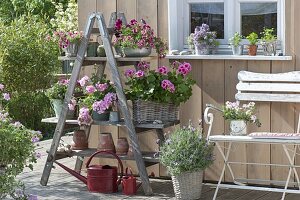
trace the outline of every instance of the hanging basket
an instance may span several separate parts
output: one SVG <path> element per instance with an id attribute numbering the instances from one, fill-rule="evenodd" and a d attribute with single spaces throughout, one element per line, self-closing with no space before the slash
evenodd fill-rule
<path id="1" fill-rule="evenodd" d="M 178 108 L 175 104 L 171 103 L 160 103 L 156 102 L 139 100 L 135 100 L 134 102 L 133 100 L 133 120 L 136 122 L 141 123 L 145 123 L 149 122 L 151 123 L 156 120 L 159 120 L 163 122 L 173 121 L 178 120 Z"/>
<path id="2" fill-rule="evenodd" d="M 185 199 L 189 200 L 194 199 L 198 199 L 201 197 L 202 185 L 203 176 L 203 172 L 201 169 L 200 171 L 192 172 L 185 172 L 175 176 L 172 176 L 172 179 L 174 191 L 177 200 L 178 199 Z"/>

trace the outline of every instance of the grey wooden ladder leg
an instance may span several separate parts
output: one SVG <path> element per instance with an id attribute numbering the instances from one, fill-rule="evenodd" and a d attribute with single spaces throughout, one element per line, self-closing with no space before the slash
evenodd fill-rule
<path id="1" fill-rule="evenodd" d="M 126 126 L 129 134 L 129 138 L 131 142 L 133 150 L 134 155 L 141 179 L 144 192 L 147 196 L 153 194 L 148 175 L 146 169 L 145 165 L 140 148 L 134 125 L 130 115 L 127 103 L 127 100 L 123 91 L 123 87 L 121 83 L 120 76 L 119 72 L 117 68 L 117 64 L 112 50 L 111 39 L 107 30 L 105 22 L 103 15 L 99 13 L 96 15 L 98 20 L 99 26 L 100 35 L 101 35 L 105 50 L 112 74 L 112 78 L 114 82 L 116 87 L 116 91 L 121 111 L 123 114 Z"/>
<path id="2" fill-rule="evenodd" d="M 78 77 L 79 76 L 84 57 L 85 52 L 87 48 L 88 43 L 91 32 L 95 19 L 95 14 L 92 14 L 88 20 L 88 24 L 83 38 L 80 44 L 79 50 L 77 55 L 72 73 L 67 91 L 65 96 L 64 103 L 55 131 L 51 146 L 48 155 L 43 172 L 40 183 L 42 184 L 40 185 L 46 186 L 50 175 L 53 164 L 55 160 L 56 152 L 59 145 L 60 139 L 61 138 L 65 123 L 68 109 L 68 104 L 74 92 Z"/>

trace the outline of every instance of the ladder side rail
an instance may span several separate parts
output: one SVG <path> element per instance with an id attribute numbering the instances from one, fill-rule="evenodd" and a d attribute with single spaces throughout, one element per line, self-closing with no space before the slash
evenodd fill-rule
<path id="1" fill-rule="evenodd" d="M 78 51 L 74 66 L 67 91 L 66 92 L 64 100 L 64 104 L 62 108 L 54 134 L 54 135 L 50 149 L 48 155 L 43 172 L 40 183 L 41 185 L 46 186 L 53 166 L 53 163 L 55 159 L 56 153 L 64 127 L 68 110 L 68 104 L 70 101 L 74 92 L 78 77 L 79 76 L 84 57 L 85 51 L 86 51 L 90 35 L 91 35 L 92 28 L 95 21 L 95 14 L 92 14 L 88 19 L 88 21 L 85 32 L 80 44 L 79 51 Z"/>
<path id="2" fill-rule="evenodd" d="M 137 166 L 139 170 L 139 174 L 141 178 L 142 182 L 142 186 L 144 191 L 146 195 L 150 195 L 153 193 L 150 184 L 149 178 L 147 174 L 146 167 L 142 155 L 138 141 L 138 137 L 137 137 L 134 125 L 129 111 L 126 97 L 123 91 L 123 87 L 120 79 L 120 75 L 117 67 L 117 63 L 114 56 L 111 43 L 111 39 L 108 32 L 103 15 L 100 13 L 96 15 L 98 20 L 100 35 L 101 35 L 105 50 L 107 56 L 107 60 L 110 66 L 111 71 L 113 80 L 116 87 L 116 91 L 121 111 L 123 114 L 125 122 L 133 149 L 134 157 L 136 161 Z"/>

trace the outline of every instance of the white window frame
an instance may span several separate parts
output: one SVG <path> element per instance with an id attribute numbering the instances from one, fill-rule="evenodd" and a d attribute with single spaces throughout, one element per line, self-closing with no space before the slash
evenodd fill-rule
<path id="1" fill-rule="evenodd" d="M 190 28 L 190 8 L 189 4 L 193 3 L 212 2 L 224 2 L 224 39 L 221 39 L 220 42 L 227 45 L 220 45 L 219 49 L 220 48 L 227 48 L 228 39 L 233 36 L 234 32 L 241 32 L 240 3 L 251 3 L 255 2 L 262 3 L 266 3 L 277 2 L 277 36 L 280 41 L 280 48 L 285 55 L 285 0 L 168 0 L 168 9 L 169 17 L 168 15 L 169 25 L 169 50 L 182 50 L 187 48 L 186 41 L 186 37 L 188 36 Z M 243 43 L 248 43 L 244 39 Z"/>

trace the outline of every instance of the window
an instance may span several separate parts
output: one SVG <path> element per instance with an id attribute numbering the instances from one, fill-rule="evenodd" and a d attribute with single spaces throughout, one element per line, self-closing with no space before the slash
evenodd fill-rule
<path id="1" fill-rule="evenodd" d="M 228 39 L 236 32 L 238 32 L 245 36 L 252 32 L 261 33 L 264 27 L 273 28 L 277 32 L 277 36 L 282 45 L 278 47 L 284 50 L 284 15 L 283 11 L 284 5 L 284 0 L 169 0 L 169 41 L 171 50 L 175 49 L 180 50 L 187 48 L 187 44 L 186 39 L 190 33 L 194 32 L 195 27 L 205 23 L 209 25 L 211 30 L 217 32 L 217 37 L 221 45 L 219 48 L 226 51 L 228 46 Z M 245 39 L 243 42 L 248 43 Z"/>

